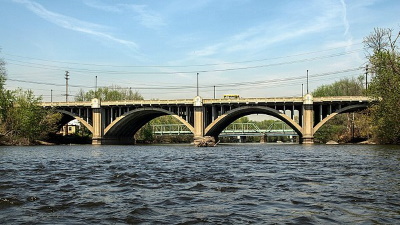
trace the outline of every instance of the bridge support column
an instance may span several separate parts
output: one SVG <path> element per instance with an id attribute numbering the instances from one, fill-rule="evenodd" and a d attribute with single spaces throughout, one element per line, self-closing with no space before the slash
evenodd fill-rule
<path id="1" fill-rule="evenodd" d="M 260 143 L 267 143 L 267 135 L 263 134 L 260 138 Z"/>
<path id="2" fill-rule="evenodd" d="M 311 94 L 306 94 L 303 98 L 303 127 L 302 125 L 303 131 L 303 135 L 301 139 L 301 143 L 306 144 L 313 144 L 314 142 L 313 132 L 314 120 L 313 100 L 313 98 Z"/>
<path id="3" fill-rule="evenodd" d="M 94 131 L 92 135 L 92 144 L 95 145 L 102 145 L 103 131 L 102 121 L 103 123 L 101 104 L 99 99 L 92 99 L 92 105 L 93 117 L 92 115 L 93 121 L 93 129 Z"/>
<path id="4" fill-rule="evenodd" d="M 205 136 L 204 135 L 204 111 L 202 99 L 200 96 L 196 96 L 194 99 L 194 139 Z"/>
<path id="5" fill-rule="evenodd" d="M 212 118 L 211 122 L 215 122 L 213 121 L 217 118 L 216 114 L 217 116 L 216 107 L 215 105 L 212 105 Z"/>

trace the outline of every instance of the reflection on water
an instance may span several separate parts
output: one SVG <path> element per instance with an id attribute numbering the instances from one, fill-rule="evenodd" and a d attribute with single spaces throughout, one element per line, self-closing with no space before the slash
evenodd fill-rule
<path id="1" fill-rule="evenodd" d="M 222 145 L 215 148 L 195 148 L 190 146 L 75 146 L 11 147 L 0 147 L 0 224 L 135 224 L 139 223 L 158 224 L 286 224 L 396 224 L 400 219 L 400 148 L 387 146 L 330 146 L 316 145 L 312 146 L 290 145 L 248 144 L 250 145 Z"/>

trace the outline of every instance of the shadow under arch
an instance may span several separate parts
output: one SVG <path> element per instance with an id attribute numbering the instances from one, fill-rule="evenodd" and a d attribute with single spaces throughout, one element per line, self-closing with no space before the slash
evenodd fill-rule
<path id="1" fill-rule="evenodd" d="M 302 136 L 302 129 L 298 123 L 297 123 L 288 116 L 272 108 L 263 106 L 245 106 L 231 110 L 220 116 L 209 125 L 205 129 L 205 136 L 212 136 L 216 137 L 230 124 L 241 117 L 253 114 L 265 114 L 273 116 L 281 120 L 287 124 L 300 136 Z"/>
<path id="2" fill-rule="evenodd" d="M 63 116 L 62 120 L 62 124 L 61 126 L 65 124 L 74 119 L 76 119 L 84 126 L 93 134 L 94 130 L 93 126 L 91 125 L 83 119 L 82 118 L 78 116 L 73 113 L 63 110 L 56 109 L 55 111 L 67 116 L 68 117 Z"/>
<path id="3" fill-rule="evenodd" d="M 105 128 L 104 133 L 104 138 L 133 138 L 136 132 L 147 123 L 152 120 L 158 117 L 166 115 L 170 115 L 179 120 L 183 124 L 188 127 L 189 130 L 193 133 L 195 128 L 186 121 L 182 118 L 175 114 L 167 110 L 162 109 L 158 108 L 148 107 L 146 108 L 142 108 L 130 111 L 124 114 L 117 118 L 110 124 Z"/>
<path id="4" fill-rule="evenodd" d="M 356 104 L 358 105 L 353 105 L 345 107 L 332 113 L 321 121 L 315 126 L 313 130 L 313 134 L 314 134 L 328 121 L 334 117 L 339 114 L 348 112 L 352 112 L 368 108 L 368 105 L 366 104 Z"/>

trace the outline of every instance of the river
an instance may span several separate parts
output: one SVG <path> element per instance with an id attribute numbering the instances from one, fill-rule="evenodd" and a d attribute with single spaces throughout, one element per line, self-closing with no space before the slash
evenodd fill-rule
<path id="1" fill-rule="evenodd" d="M 197 148 L 187 145 L 113 146 L 93 146 L 89 145 L 61 146 L 10 147 L 0 146 L 0 224 L 220 224 L 400 224 L 400 146 L 331 145 L 261 144 L 240 144 L 238 145 L 220 145 L 214 148 Z"/>

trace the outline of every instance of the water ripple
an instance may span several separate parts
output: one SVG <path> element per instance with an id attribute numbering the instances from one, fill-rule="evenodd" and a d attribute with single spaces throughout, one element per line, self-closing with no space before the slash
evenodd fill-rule
<path id="1" fill-rule="evenodd" d="M 335 146 L 267 145 L 222 145 L 215 148 L 194 148 L 190 146 L 72 146 L 0 147 L 0 224 L 7 224 L 396 224 L 400 218 L 400 178 L 398 174 L 400 167 L 400 149 L 395 147 L 375 146 Z"/>

